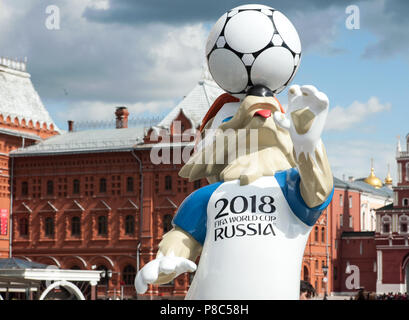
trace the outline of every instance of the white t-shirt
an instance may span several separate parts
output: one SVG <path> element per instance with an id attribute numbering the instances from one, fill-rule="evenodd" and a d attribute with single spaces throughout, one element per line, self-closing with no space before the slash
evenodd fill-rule
<path id="1" fill-rule="evenodd" d="M 186 199 L 180 208 L 173 223 L 190 233 L 203 244 L 199 265 L 188 293 L 185 299 L 299 299 L 299 289 L 302 259 L 306 243 L 312 227 L 321 212 L 329 203 L 331 197 L 322 205 L 316 208 L 308 208 L 303 201 L 297 188 L 299 184 L 299 176 L 296 168 L 271 176 L 262 177 L 250 184 L 241 187 L 238 180 L 210 185 L 200 189 Z M 198 218 L 205 207 L 205 215 Z M 205 229 L 200 225 L 205 223 Z"/>

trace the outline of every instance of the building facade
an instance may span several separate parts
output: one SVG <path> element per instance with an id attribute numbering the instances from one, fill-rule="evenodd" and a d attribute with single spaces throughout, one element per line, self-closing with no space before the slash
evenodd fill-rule
<path id="1" fill-rule="evenodd" d="M 2 220 L 1 231 L 6 226 L 5 235 L 0 240 L 3 255 L 8 256 L 11 250 L 13 256 L 66 269 L 102 270 L 103 278 L 97 288 L 99 298 L 121 296 L 130 298 L 136 296 L 133 283 L 136 272 L 145 264 L 153 259 L 163 235 L 172 228 L 171 222 L 184 198 L 195 190 L 207 184 L 205 179 L 191 183 L 178 176 L 178 172 L 193 150 L 195 136 L 209 107 L 223 92 L 205 71 L 203 77 L 178 105 L 160 122 L 145 132 L 128 126 L 129 113 L 125 107 L 118 107 L 115 112 L 115 128 L 78 131 L 71 120 L 68 124 L 68 131 L 63 133 L 58 130 L 38 98 L 18 106 L 16 101 L 14 109 L 22 111 L 27 117 L 0 116 L 0 143 L 4 148 L 0 189 L 1 212 L 6 218 Z M 301 272 L 301 277 L 311 283 L 320 295 L 345 291 L 346 266 L 353 263 L 356 248 L 349 250 L 347 245 L 356 243 L 354 239 L 350 241 L 351 233 L 373 228 L 363 217 L 363 205 L 374 202 L 377 207 L 386 204 L 392 193 L 389 189 L 375 187 L 362 180 L 344 181 L 334 178 L 334 193 L 333 200 L 312 229 L 304 254 Z M 183 274 L 168 285 L 150 285 L 147 293 L 139 298 L 150 299 L 175 299 L 184 298 L 193 275 Z M 24 78 L 26 88 L 34 89 L 27 81 L 29 75 L 24 71 L 22 76 L 10 67 L 0 66 L 11 76 Z M 26 110 L 30 104 L 35 112 Z M 12 242 L 10 246 L 10 230 L 12 234 Z M 12 224 L 8 221 L 11 212 Z"/>
<path id="2" fill-rule="evenodd" d="M 375 238 L 377 263 L 378 267 L 376 287 L 378 292 L 400 292 L 402 293 L 409 292 L 409 226 L 409 133 L 406 137 L 406 151 L 402 151 L 399 141 L 396 155 L 398 171 L 398 180 L 397 185 L 393 187 L 394 193 L 394 203 L 376 210 L 377 220 Z"/>

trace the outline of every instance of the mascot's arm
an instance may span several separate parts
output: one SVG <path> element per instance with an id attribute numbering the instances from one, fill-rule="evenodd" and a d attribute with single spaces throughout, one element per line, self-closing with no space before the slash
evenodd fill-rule
<path id="1" fill-rule="evenodd" d="M 301 179 L 300 186 L 300 192 L 303 199 L 310 208 L 316 207 L 324 203 L 331 194 L 333 189 L 333 178 L 332 174 L 324 146 L 321 140 L 321 134 L 324 127 L 328 111 L 329 102 L 327 97 L 324 93 L 320 92 L 313 86 L 308 85 L 300 87 L 294 84 L 289 90 L 288 95 L 288 113 L 291 119 L 287 119 L 282 113 L 276 112 L 274 115 L 275 120 L 283 127 L 288 129 L 294 145 L 294 155 Z"/>
<path id="2" fill-rule="evenodd" d="M 182 273 L 187 272 L 192 272 L 196 270 L 196 265 L 194 262 L 200 253 L 206 234 L 207 210 L 208 202 L 213 192 L 222 182 L 218 182 L 201 188 L 197 190 L 186 198 L 180 206 L 176 215 L 173 220 L 174 228 L 165 235 L 159 245 L 159 249 L 156 258 L 145 265 L 137 274 L 135 280 L 135 286 L 138 293 L 143 294 L 147 289 L 149 284 L 161 284 L 169 282 Z"/>
<path id="3" fill-rule="evenodd" d="M 162 240 L 159 244 L 159 249 L 156 257 L 167 256 L 174 256 L 183 258 L 188 259 L 194 262 L 200 254 L 202 247 L 202 245 L 197 241 L 188 233 L 177 226 L 164 235 Z M 162 284 L 167 283 L 173 280 L 176 276 L 178 275 L 174 272 L 170 274 L 160 273 L 157 280 L 153 284 Z"/>

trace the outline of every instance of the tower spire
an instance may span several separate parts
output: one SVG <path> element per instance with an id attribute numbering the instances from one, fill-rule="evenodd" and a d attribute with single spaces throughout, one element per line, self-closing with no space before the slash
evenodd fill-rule
<path id="1" fill-rule="evenodd" d="M 388 172 L 386 177 L 384 181 L 386 186 L 390 188 L 392 187 L 393 180 L 392 179 L 390 172 L 390 165 L 388 162 Z"/>

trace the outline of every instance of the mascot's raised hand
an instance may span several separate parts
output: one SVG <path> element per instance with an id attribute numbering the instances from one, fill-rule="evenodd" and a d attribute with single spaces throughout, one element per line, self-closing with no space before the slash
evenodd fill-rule
<path id="1" fill-rule="evenodd" d="M 308 206 L 313 207 L 321 203 L 327 195 L 328 191 L 332 189 L 331 172 L 326 156 L 324 147 L 321 140 L 321 136 L 328 113 L 329 101 L 327 97 L 324 93 L 319 91 L 312 85 L 306 85 L 302 86 L 294 85 L 289 88 L 288 95 L 288 108 L 287 112 L 288 116 L 278 111 L 274 113 L 274 120 L 282 127 L 289 131 L 293 143 L 295 160 L 300 170 L 301 182 L 301 193 Z M 311 170 L 315 170 L 317 174 L 312 174 Z"/>

